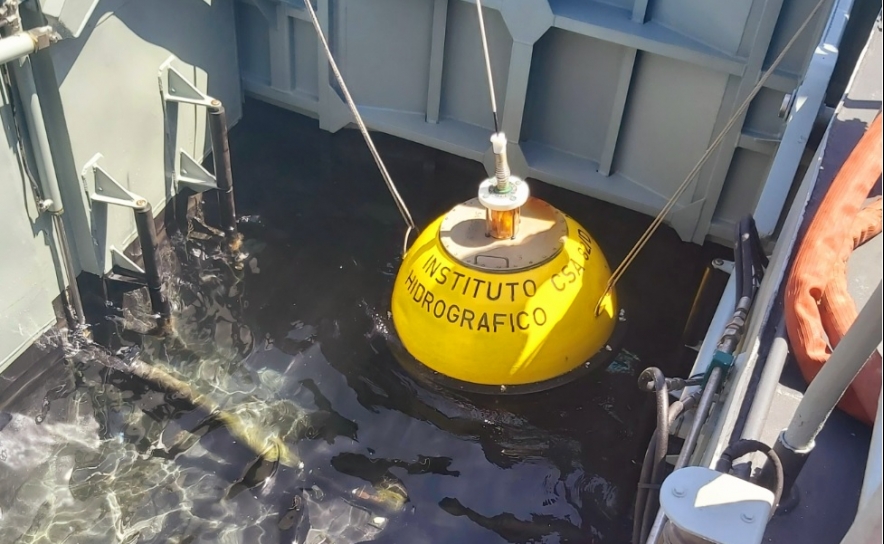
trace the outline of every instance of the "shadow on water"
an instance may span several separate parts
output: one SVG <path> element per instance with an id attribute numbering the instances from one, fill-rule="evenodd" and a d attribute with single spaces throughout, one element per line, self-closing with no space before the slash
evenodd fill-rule
<path id="1" fill-rule="evenodd" d="M 674 371 L 680 366 L 679 337 L 703 264 L 715 251 L 680 243 L 670 230 L 658 233 L 621 282 L 620 294 L 632 317 L 624 351 L 607 369 L 552 391 L 521 397 L 476 397 L 417 382 L 400 368 L 390 351 L 389 297 L 397 268 L 403 225 L 358 134 L 347 130 L 335 135 L 320 133 L 314 121 L 248 101 L 245 119 L 231 134 L 231 148 L 247 258 L 241 271 L 233 269 L 208 242 L 173 235 L 165 260 L 177 341 L 119 334 L 114 348 L 188 382 L 192 395 L 180 396 L 99 359 L 110 355 L 99 349 L 80 350 L 47 371 L 38 391 L 0 413 L 0 542 L 190 543 L 209 542 L 343 544 L 371 541 L 389 543 L 494 543 L 625 542 L 638 468 L 650 430 L 650 400 L 638 392 L 634 382 L 641 367 L 652 363 Z M 420 226 L 472 194 L 483 173 L 480 165 L 381 135 L 377 144 Z M 619 262 L 650 219 L 535 182 L 533 192 L 570 214 L 592 231 L 612 263 Z M 291 459 L 259 453 L 254 444 L 271 444 L 277 439 L 293 452 Z M 128 326 L 145 317 L 129 311 Z"/>

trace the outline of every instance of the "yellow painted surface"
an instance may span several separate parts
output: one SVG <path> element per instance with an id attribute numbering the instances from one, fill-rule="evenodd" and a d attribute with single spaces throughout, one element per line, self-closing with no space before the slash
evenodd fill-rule
<path id="1" fill-rule="evenodd" d="M 415 359 L 446 376 L 470 383 L 489 385 L 512 385 L 534 383 L 557 377 L 579 366 L 604 347 L 612 333 L 618 316 L 616 293 L 608 294 L 597 317 L 594 311 L 611 272 L 608 263 L 594 240 L 577 222 L 566 216 L 568 232 L 561 251 L 548 262 L 530 269 L 505 272 L 479 271 L 451 258 L 439 241 L 440 217 L 422 232 L 404 259 L 393 290 L 392 313 L 396 330 L 404 346 Z"/>

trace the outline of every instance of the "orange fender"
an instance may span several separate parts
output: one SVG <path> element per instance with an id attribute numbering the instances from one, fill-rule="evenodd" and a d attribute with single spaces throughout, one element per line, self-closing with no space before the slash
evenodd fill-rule
<path id="1" fill-rule="evenodd" d="M 882 172 L 882 120 L 880 112 L 838 172 L 812 221 L 796 255 L 785 291 L 785 321 L 793 353 L 804 377 L 808 382 L 813 379 L 857 316 L 857 311 L 846 285 L 846 263 L 853 249 L 881 231 L 881 199 L 863 209 L 863 204 Z M 881 384 L 881 358 L 876 356 L 869 360 L 842 399 L 838 407 L 852 416 L 871 425 L 874 421 Z"/>
<path id="2" fill-rule="evenodd" d="M 820 313 L 823 318 L 822 323 L 832 348 L 836 347 L 857 317 L 858 313 L 855 303 L 847 288 L 847 263 L 854 249 L 860 246 L 878 234 L 882 232 L 882 200 L 880 195 L 859 212 L 853 221 L 850 231 L 850 235 L 842 246 L 841 252 L 837 260 L 833 264 L 833 268 L 826 288 L 820 301 Z"/>

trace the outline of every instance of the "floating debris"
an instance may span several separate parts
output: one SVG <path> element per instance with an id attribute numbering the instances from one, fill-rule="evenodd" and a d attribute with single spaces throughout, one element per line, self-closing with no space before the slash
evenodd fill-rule
<path id="1" fill-rule="evenodd" d="M 639 367 L 641 362 L 638 356 L 626 350 L 621 350 L 613 361 L 606 367 L 606 372 L 613 374 L 632 374 L 635 369 Z"/>
<path id="2" fill-rule="evenodd" d="M 407 493 L 404 487 L 401 483 L 393 481 L 385 480 L 375 487 L 367 485 L 351 490 L 351 495 L 359 501 L 375 508 L 381 508 L 386 511 L 392 513 L 397 513 L 403 511 L 408 498 Z"/>

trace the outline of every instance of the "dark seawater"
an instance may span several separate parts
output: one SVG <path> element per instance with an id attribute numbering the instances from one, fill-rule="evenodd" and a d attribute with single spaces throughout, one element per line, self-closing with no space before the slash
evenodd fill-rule
<path id="1" fill-rule="evenodd" d="M 281 439 L 297 459 L 262 459 L 232 430 L 182 398 L 96 361 L 109 357 L 98 350 L 82 350 L 0 400 L 0 543 L 359 543 L 614 543 L 627 541 L 639 464 L 653 423 L 651 398 L 636 389 L 636 378 L 643 366 L 656 365 L 673 374 L 686 361 L 679 339 L 704 263 L 721 250 L 683 244 L 668 227 L 660 230 L 617 287 L 630 319 L 624 350 L 607 369 L 550 392 L 521 397 L 474 397 L 414 381 L 391 356 L 389 303 L 404 227 L 358 132 L 321 133 L 316 121 L 248 100 L 243 121 L 231 132 L 232 161 L 246 260 L 237 271 L 199 231 L 171 233 L 164 250 L 177 341 L 121 333 L 113 347 L 139 345 L 138 358 L 175 374 L 234 417 L 253 441 Z M 378 146 L 420 227 L 474 193 L 485 172 L 479 164 L 379 134 Z M 531 191 L 564 211 L 590 229 L 613 266 L 623 257 L 651 219 L 534 181 Z M 130 296 L 126 324 L 139 322 Z"/>

